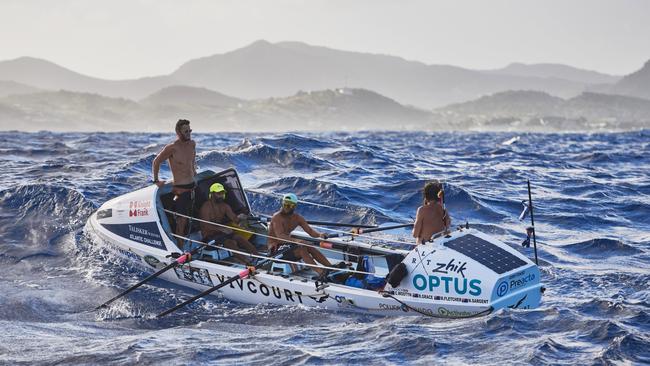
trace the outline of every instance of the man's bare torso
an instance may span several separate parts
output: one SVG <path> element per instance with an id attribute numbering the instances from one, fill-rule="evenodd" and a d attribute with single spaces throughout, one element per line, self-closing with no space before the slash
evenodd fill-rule
<path id="1" fill-rule="evenodd" d="M 271 225 L 269 225 L 269 236 L 274 237 L 278 237 L 278 235 L 283 234 L 288 235 L 300 225 L 302 218 L 301 216 L 295 213 L 290 215 L 284 215 L 277 211 L 273 216 L 271 220 Z M 281 242 L 275 239 L 269 238 L 268 243 L 269 245 L 279 243 Z M 280 228 L 280 232 L 276 232 L 275 228 Z"/>
<path id="2" fill-rule="evenodd" d="M 172 148 L 172 153 L 169 159 L 169 164 L 172 172 L 174 185 L 182 185 L 194 183 L 195 167 L 195 142 L 191 140 L 185 142 L 178 140 L 170 144 Z"/>
<path id="3" fill-rule="evenodd" d="M 233 211 L 227 203 L 215 203 L 209 200 L 202 205 L 200 212 L 200 218 L 203 220 L 221 224 L 223 224 L 226 217 L 230 216 L 229 213 Z M 205 237 L 215 233 L 220 233 L 224 231 L 224 229 L 217 226 L 202 222 L 200 224 L 202 236 Z"/>
<path id="4" fill-rule="evenodd" d="M 436 203 L 424 205 L 419 208 L 417 213 L 415 225 L 413 231 L 413 236 L 422 240 L 430 240 L 434 234 L 442 231 L 445 229 L 445 225 L 449 225 L 450 223 L 449 219 L 443 222 L 444 211 L 441 205 Z"/>

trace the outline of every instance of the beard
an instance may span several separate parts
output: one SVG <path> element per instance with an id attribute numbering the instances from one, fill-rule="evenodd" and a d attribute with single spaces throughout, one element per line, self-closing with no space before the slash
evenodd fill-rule
<path id="1" fill-rule="evenodd" d="M 281 210 L 281 214 L 285 216 L 289 216 L 293 214 L 295 210 L 295 208 L 291 208 L 293 209 L 283 209 Z"/>
<path id="2" fill-rule="evenodd" d="M 224 198 L 223 197 L 215 196 L 214 195 L 213 200 L 216 203 L 220 203 L 224 202 Z"/>

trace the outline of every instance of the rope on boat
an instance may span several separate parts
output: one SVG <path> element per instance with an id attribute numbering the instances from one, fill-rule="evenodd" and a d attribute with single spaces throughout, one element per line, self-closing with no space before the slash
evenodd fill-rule
<path id="1" fill-rule="evenodd" d="M 256 255 L 250 253 L 223 247 L 223 246 L 212 245 L 204 242 L 179 235 L 175 234 L 170 234 L 173 236 L 185 240 L 196 243 L 201 244 L 205 246 L 217 249 L 221 249 L 246 256 L 257 258 L 270 260 L 274 262 L 279 262 L 299 265 L 302 266 L 313 267 L 332 270 L 335 271 L 343 271 L 353 273 L 363 274 L 368 275 L 375 275 L 376 273 L 367 272 L 354 270 L 347 268 L 342 268 L 325 266 L 318 264 L 314 264 L 314 265 L 301 262 L 292 261 L 270 257 L 266 256 Z"/>
<path id="2" fill-rule="evenodd" d="M 309 247 L 316 247 L 313 245 L 307 244 L 299 241 L 295 241 L 283 239 L 278 237 L 274 237 L 269 235 L 260 233 L 242 228 L 234 228 L 230 226 L 196 218 L 194 220 L 215 226 L 229 229 L 234 231 L 238 231 L 277 240 L 283 243 L 289 243 Z M 346 255 L 360 257 L 360 255 L 349 253 L 344 253 L 338 250 L 321 247 L 319 249 L 336 253 L 341 253 Z M 163 209 L 163 211 L 169 213 L 183 217 L 187 218 L 191 218 L 191 217 L 171 210 Z M 357 245 L 355 244 L 347 243 L 344 245 L 354 246 L 364 248 L 364 246 Z M 383 255 L 367 255 L 370 257 L 375 257 L 373 258 L 382 257 L 386 257 Z M 372 249 L 373 244 L 368 244 L 369 248 L 365 249 Z M 172 234 L 173 236 L 177 236 L 176 234 Z"/>

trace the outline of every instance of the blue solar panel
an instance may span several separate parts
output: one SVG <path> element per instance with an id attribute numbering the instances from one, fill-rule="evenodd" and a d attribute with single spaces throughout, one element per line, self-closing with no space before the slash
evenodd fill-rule
<path id="1" fill-rule="evenodd" d="M 507 272 L 520 267 L 526 265 L 525 261 L 493 244 L 476 236 L 470 234 L 445 242 L 445 246 L 458 252 L 484 265 L 499 274 Z"/>

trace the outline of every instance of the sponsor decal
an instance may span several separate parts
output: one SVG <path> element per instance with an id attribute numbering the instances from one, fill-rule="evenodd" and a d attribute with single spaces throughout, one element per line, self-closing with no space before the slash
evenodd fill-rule
<path id="1" fill-rule="evenodd" d="M 129 209 L 146 208 L 150 208 L 151 206 L 151 200 L 145 200 L 141 201 L 130 201 L 129 205 Z"/>
<path id="2" fill-rule="evenodd" d="M 284 299 L 293 302 L 303 303 L 303 293 L 299 291 L 291 291 L 291 290 L 259 283 L 256 280 L 238 279 L 233 282 L 228 286 L 233 289 L 238 289 L 241 291 L 246 291 L 255 294 L 259 293 L 266 297 L 272 296 L 278 299 Z M 221 284 L 227 280 L 228 280 L 225 275 L 218 275 L 217 273 L 216 277 Z M 310 296 L 310 298 L 315 299 L 314 297 Z M 329 296 L 325 295 L 325 299 Z"/>
<path id="3" fill-rule="evenodd" d="M 453 277 L 429 275 L 428 277 L 421 274 L 417 274 L 413 278 L 412 282 L 414 287 L 418 290 L 422 291 L 427 290 L 432 293 L 436 289 L 441 289 L 447 294 L 452 293 L 460 295 L 468 294 L 472 296 L 478 296 L 481 294 L 482 290 L 480 286 L 482 280 Z"/>
<path id="4" fill-rule="evenodd" d="M 438 314 L 442 316 L 449 317 L 466 317 L 475 315 L 477 312 L 458 311 L 454 310 L 450 310 L 443 307 L 439 307 L 441 308 L 438 308 Z"/>
<path id="5" fill-rule="evenodd" d="M 129 250 L 127 250 L 112 244 L 108 242 L 105 242 L 109 247 L 123 256 L 127 257 L 128 258 L 139 262 L 142 261 L 142 257 L 139 255 Z"/>
<path id="6" fill-rule="evenodd" d="M 404 305 L 400 305 L 390 304 L 379 303 L 379 308 L 383 310 L 398 311 L 408 312 L 409 310 L 409 308 L 408 307 Z"/>
<path id="7" fill-rule="evenodd" d="M 146 222 L 142 223 L 122 224 L 100 224 L 106 229 L 114 234 L 136 242 L 142 244 L 156 248 L 166 250 L 166 249 L 159 231 L 156 222 Z"/>
<path id="8" fill-rule="evenodd" d="M 144 258 L 144 261 L 149 265 L 154 268 L 158 268 L 161 263 L 157 258 L 150 255 L 146 255 Z M 161 265 L 160 267 L 162 267 Z"/>
<path id="9" fill-rule="evenodd" d="M 497 295 L 500 297 L 504 296 L 508 291 L 509 289 L 508 281 L 503 280 L 497 287 Z"/>
<path id="10" fill-rule="evenodd" d="M 211 277 L 206 269 L 199 268 L 195 268 L 188 265 L 182 265 L 182 266 L 174 268 L 175 273 L 179 279 L 210 287 L 214 286 Z"/>
<path id="11" fill-rule="evenodd" d="M 534 281 L 536 277 L 534 273 L 530 273 L 526 274 L 522 272 L 512 275 L 507 280 L 503 280 L 498 284 L 496 294 L 500 297 L 505 296 L 508 292 L 512 292 L 518 289 L 526 286 L 530 283 Z M 515 276 L 522 276 L 518 278 Z"/>
<path id="12" fill-rule="evenodd" d="M 465 298 L 461 297 L 445 296 L 434 296 L 434 300 L 441 301 L 457 302 L 468 303 L 480 303 L 484 304 L 489 302 L 487 299 Z"/>
<path id="13" fill-rule="evenodd" d="M 534 273 L 529 273 L 529 274 L 520 278 L 510 279 L 509 284 L 510 289 L 511 291 L 519 288 L 524 287 L 529 283 L 534 281 L 536 277 Z"/>
<path id="14" fill-rule="evenodd" d="M 465 277 L 464 270 L 467 270 L 466 266 L 467 262 L 462 262 L 452 259 L 447 263 L 439 263 L 441 262 L 436 263 L 436 268 L 431 272 L 436 273 L 441 273 L 445 274 L 452 273 L 460 274 L 464 279 Z"/>
<path id="15" fill-rule="evenodd" d="M 527 293 L 525 296 L 520 299 L 517 303 L 510 306 L 509 307 L 509 308 L 514 309 L 520 308 L 520 307 L 523 302 L 524 302 L 527 297 Z M 527 309 L 530 307 L 528 306 L 523 306 L 525 307 L 521 307 L 523 309 Z"/>
<path id="16" fill-rule="evenodd" d="M 148 216 L 150 215 L 151 204 L 151 200 L 147 200 L 143 201 L 129 201 L 129 217 Z"/>

